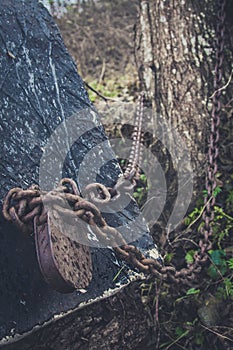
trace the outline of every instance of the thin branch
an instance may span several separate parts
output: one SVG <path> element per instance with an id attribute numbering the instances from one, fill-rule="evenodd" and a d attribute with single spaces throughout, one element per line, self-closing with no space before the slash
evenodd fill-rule
<path id="1" fill-rule="evenodd" d="M 99 84 L 101 84 L 104 79 L 106 67 L 106 62 L 104 57 L 103 61 L 101 73 L 99 79 Z"/>
<path id="2" fill-rule="evenodd" d="M 228 100 L 228 102 L 224 107 L 223 105 L 224 108 L 231 107 L 233 106 L 230 106 L 231 102 L 233 102 L 233 98 L 231 98 L 229 102 Z"/>
<path id="3" fill-rule="evenodd" d="M 217 332 L 212 329 L 207 327 L 202 324 L 201 326 L 205 329 L 220 337 L 221 338 L 226 339 L 233 343 L 233 339 L 223 335 Z"/>
<path id="4" fill-rule="evenodd" d="M 232 70 L 228 81 L 224 86 L 220 88 L 215 91 L 214 92 L 210 97 L 211 98 L 213 98 L 217 92 L 219 92 L 223 90 L 230 84 L 233 73 L 233 70 Z"/>
<path id="5" fill-rule="evenodd" d="M 171 246 L 172 246 L 176 243 L 180 241 L 180 242 L 183 241 L 187 241 L 191 243 L 197 247 L 199 247 L 199 246 L 194 240 L 186 238 L 182 238 L 180 239 L 174 239 L 174 241 L 172 241 Z"/>
<path id="6" fill-rule="evenodd" d="M 186 330 L 185 332 L 180 335 L 177 339 L 173 339 L 169 334 L 168 337 L 173 341 L 164 349 L 167 350 L 171 348 L 171 346 L 172 346 L 176 344 L 178 346 L 182 349 L 186 350 L 186 348 L 184 348 L 181 344 L 177 343 L 180 342 L 178 341 L 185 337 L 190 333 L 190 330 Z"/>
<path id="7" fill-rule="evenodd" d="M 204 211 L 207 206 L 212 199 L 213 198 L 212 195 L 203 207 L 200 213 L 196 219 L 191 223 L 190 224 L 187 228 L 188 229 L 189 229 L 201 218 Z"/>
<path id="8" fill-rule="evenodd" d="M 88 89 L 90 89 L 92 91 L 101 98 L 107 103 L 108 101 L 119 102 L 120 100 L 118 99 L 110 98 L 103 95 L 93 88 L 86 82 L 84 80 L 84 82 Z"/>

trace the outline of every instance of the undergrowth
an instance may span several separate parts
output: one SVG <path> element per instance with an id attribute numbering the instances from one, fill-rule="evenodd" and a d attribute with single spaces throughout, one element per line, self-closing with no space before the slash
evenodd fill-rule
<path id="1" fill-rule="evenodd" d="M 150 311 L 152 332 L 155 340 L 148 349 L 174 350 L 178 349 L 195 350 L 230 350 L 233 346 L 233 267 L 233 239 L 232 235 L 233 229 L 233 175 L 225 175 L 223 187 L 217 187 L 214 194 L 216 201 L 214 208 L 214 220 L 212 224 L 213 234 L 211 238 L 212 248 L 208 253 L 208 260 L 202 271 L 193 282 L 193 285 L 185 290 L 181 286 L 169 285 L 158 281 L 142 284 L 141 289 L 142 300 Z M 204 198 L 206 194 L 205 189 L 198 200 L 194 209 L 184 218 L 184 232 L 189 235 L 189 239 L 198 242 L 198 236 L 203 225 L 202 215 L 204 208 Z M 181 258 L 177 256 L 178 248 L 171 249 L 171 242 L 169 242 L 169 250 L 164 254 L 165 264 L 176 265 L 176 261 Z M 194 261 L 194 255 L 199 248 L 198 244 L 194 248 L 187 250 L 184 259 L 187 265 Z M 144 191 L 144 187 L 136 188 L 135 197 L 139 201 L 143 198 L 139 195 Z M 182 238 L 179 243 L 182 245 Z"/>

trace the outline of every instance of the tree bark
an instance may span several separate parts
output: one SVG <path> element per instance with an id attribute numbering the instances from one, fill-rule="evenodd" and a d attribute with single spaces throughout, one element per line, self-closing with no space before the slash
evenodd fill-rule
<path id="1" fill-rule="evenodd" d="M 169 224 L 173 208 L 177 205 L 181 207 L 185 201 L 185 194 L 179 200 L 178 195 L 181 187 L 187 185 L 186 192 L 191 197 L 190 204 L 185 210 L 183 207 L 183 217 L 188 208 L 194 208 L 196 200 L 205 186 L 205 174 L 207 169 L 209 137 L 211 126 L 211 119 L 212 99 L 214 92 L 214 75 L 216 60 L 216 35 L 218 20 L 218 1 L 184 1 L 156 1 L 140 0 L 140 13 L 135 32 L 135 55 L 141 90 L 145 91 L 147 103 L 152 109 L 151 133 L 154 137 L 149 147 L 152 153 L 157 155 L 166 177 L 167 197 L 163 212 L 156 223 L 151 223 L 153 236 L 156 242 L 160 242 L 163 248 L 169 234 Z M 232 163 L 229 159 L 233 151 L 232 142 L 232 94 L 232 69 L 233 53 L 232 20 L 233 6 L 232 2 L 227 1 L 226 7 L 224 57 L 222 69 L 223 75 L 222 84 L 223 90 L 221 98 L 222 105 L 220 131 L 219 154 L 219 172 L 222 176 L 220 181 L 224 181 L 224 174 L 232 170 Z M 178 141 L 177 135 L 184 141 L 191 161 L 187 174 L 186 181 L 179 182 L 179 169 L 183 167 L 185 174 L 187 161 L 183 162 L 184 148 Z M 193 180 L 189 190 L 189 178 Z M 176 228 L 182 229 L 182 221 Z M 161 135 L 158 141 L 157 134 Z M 167 144 L 171 146 L 168 151 Z"/>
<path id="2" fill-rule="evenodd" d="M 186 0 L 180 1 L 150 1 L 140 0 L 140 14 L 136 32 L 135 47 L 135 53 L 141 86 L 145 90 L 154 110 L 153 119 L 154 128 L 157 128 L 161 120 L 165 119 L 173 129 L 177 130 L 187 144 L 192 160 L 192 165 L 196 179 L 195 185 L 197 185 L 206 168 L 206 155 L 210 125 L 210 117 L 212 98 L 214 91 L 213 85 L 216 47 L 217 7 L 217 1 L 190 1 Z M 225 56 L 223 66 L 223 86 L 229 81 L 232 70 L 233 53 L 232 18 L 233 7 L 232 2 L 228 1 L 226 8 Z M 222 102 L 224 107 L 222 118 L 225 122 L 230 119 L 232 108 L 232 83 L 223 90 Z"/>

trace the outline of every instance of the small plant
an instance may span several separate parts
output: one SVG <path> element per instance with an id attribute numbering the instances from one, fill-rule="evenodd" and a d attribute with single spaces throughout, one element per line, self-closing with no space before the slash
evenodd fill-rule
<path id="1" fill-rule="evenodd" d="M 101 95 L 107 98 L 114 99 L 116 99 L 121 94 L 122 88 L 120 83 L 116 81 L 110 80 L 106 81 L 108 82 L 99 83 L 96 79 L 88 84 L 93 90 L 89 89 L 88 92 L 90 100 L 94 103 L 98 98 L 98 94 L 94 91 L 96 91 Z"/>
<path id="2" fill-rule="evenodd" d="M 226 239 L 230 237 L 230 235 L 233 230 L 233 217 L 228 213 L 232 211 L 233 197 L 233 188 L 232 181 L 233 177 L 231 174 L 230 180 L 226 181 L 224 188 L 216 187 L 213 195 L 217 198 L 221 197 L 222 205 L 216 200 L 216 204 L 213 209 L 214 211 L 214 220 L 211 224 L 213 233 L 212 240 L 213 249 L 209 251 L 209 266 L 207 266 L 206 272 L 212 281 L 217 282 L 216 295 L 219 299 L 233 298 L 233 258 L 228 258 L 224 247 Z M 198 201 L 198 205 L 185 219 L 185 223 L 189 228 L 196 225 L 198 231 L 200 231 L 203 224 L 201 219 L 205 207 L 203 198 Z M 195 255 L 198 250 L 193 249 L 186 252 L 185 259 L 188 265 L 193 263 Z M 203 197 L 207 197 L 207 191 L 203 190 Z M 223 197 L 225 201 L 222 201 Z"/>
<path id="3" fill-rule="evenodd" d="M 190 288 L 186 293 L 186 295 L 198 295 L 200 293 L 200 289 L 192 288 Z"/>
<path id="4" fill-rule="evenodd" d="M 222 208 L 218 206 L 214 206 L 215 220 L 214 218 L 213 231 L 214 235 L 213 239 L 213 243 L 217 243 L 218 248 L 221 250 L 222 248 L 221 242 L 227 237 L 228 237 L 233 227 L 233 217 L 232 217 L 228 214 Z"/>
<path id="5" fill-rule="evenodd" d="M 209 252 L 211 263 L 211 264 L 208 269 L 208 275 L 214 280 L 216 280 L 223 277 L 225 275 L 227 271 L 227 267 L 226 254 L 223 250 L 211 250 Z"/>
<path id="6" fill-rule="evenodd" d="M 190 250 L 186 253 L 185 258 L 186 262 L 188 265 L 193 263 L 194 261 L 194 256 L 196 252 L 195 250 Z"/>
<path id="7" fill-rule="evenodd" d="M 141 174 L 138 181 L 137 182 L 133 196 L 137 202 L 140 208 L 143 205 L 144 201 L 146 198 L 148 190 L 147 181 L 146 175 L 145 174 Z"/>

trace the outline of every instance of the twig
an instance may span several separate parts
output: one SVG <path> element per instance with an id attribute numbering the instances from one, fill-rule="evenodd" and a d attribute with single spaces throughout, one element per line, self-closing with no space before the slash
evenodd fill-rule
<path id="1" fill-rule="evenodd" d="M 226 339 L 233 343 L 233 339 L 230 338 L 219 333 L 215 331 L 210 328 L 207 327 L 202 324 L 201 325 L 202 327 L 210 332 L 211 332 L 220 337 L 221 338 Z"/>
<path id="2" fill-rule="evenodd" d="M 185 350 L 187 350 L 180 344 L 178 344 L 179 340 L 180 340 L 185 337 L 190 333 L 190 330 L 186 330 L 185 332 L 180 335 L 177 339 L 173 339 L 172 337 L 168 335 L 169 337 L 172 341 L 165 349 L 166 350 L 170 349 L 172 345 L 173 346 L 175 344 L 181 348 Z"/>
<path id="3" fill-rule="evenodd" d="M 204 211 L 206 207 L 212 199 L 213 198 L 212 195 L 203 207 L 200 213 L 196 219 L 191 223 L 190 224 L 187 228 L 188 229 L 190 229 L 193 225 L 195 223 L 201 218 Z"/>
<path id="4" fill-rule="evenodd" d="M 103 61 L 101 73 L 99 79 L 99 84 L 101 84 L 104 78 L 106 68 L 106 64 L 105 59 L 104 57 Z"/>
<path id="5" fill-rule="evenodd" d="M 121 268 L 116 274 L 113 279 L 113 281 L 115 281 L 121 273 L 125 267 L 126 266 L 122 266 Z"/>
<path id="6" fill-rule="evenodd" d="M 88 89 L 90 89 L 92 91 L 101 98 L 107 103 L 108 101 L 119 102 L 120 100 L 112 98 L 107 97 L 103 95 L 93 88 L 86 82 L 84 80 L 84 82 Z"/>
<path id="7" fill-rule="evenodd" d="M 233 70 L 232 70 L 228 81 L 224 86 L 220 88 L 215 91 L 214 92 L 210 97 L 211 98 L 213 98 L 217 92 L 219 92 L 223 90 L 230 84 L 233 73 Z"/>
<path id="8" fill-rule="evenodd" d="M 178 239 L 180 238 L 176 239 L 174 239 L 174 242 L 173 240 L 171 244 L 173 247 L 174 244 L 180 241 L 187 241 L 191 243 L 197 247 L 199 247 L 199 246 L 196 242 L 191 239 L 185 238 Z"/>
<path id="9" fill-rule="evenodd" d="M 221 329 L 225 329 L 233 331 L 233 328 L 232 327 L 224 326 L 216 326 L 213 328 L 217 329 L 220 328 Z"/>
<path id="10" fill-rule="evenodd" d="M 224 107 L 223 105 L 224 108 L 233 107 L 231 106 L 230 105 L 233 100 L 233 98 L 231 98 L 229 102 L 228 100 L 228 102 Z"/>
<path id="11" fill-rule="evenodd" d="M 159 349 L 160 340 L 161 334 L 161 330 L 159 318 L 159 300 L 161 289 L 161 283 L 163 282 L 159 281 L 159 287 L 156 281 L 156 292 L 155 313 L 155 318 L 156 330 L 157 338 L 156 345 L 156 349 Z"/>
<path id="12" fill-rule="evenodd" d="M 160 289 L 160 285 L 159 288 L 156 282 L 156 302 L 155 309 L 156 313 L 155 311 L 155 317 L 156 323 L 159 327 L 159 303 Z"/>

